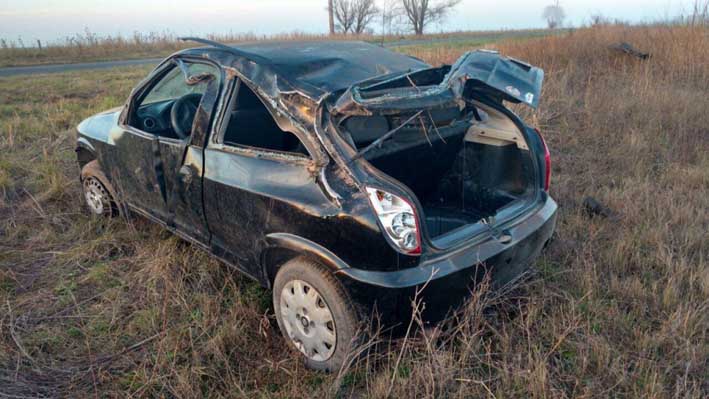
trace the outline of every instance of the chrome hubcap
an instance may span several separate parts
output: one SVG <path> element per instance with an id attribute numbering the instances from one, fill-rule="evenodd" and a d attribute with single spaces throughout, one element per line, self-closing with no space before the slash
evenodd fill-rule
<path id="1" fill-rule="evenodd" d="M 91 211 L 97 215 L 101 215 L 108 210 L 109 199 L 108 198 L 108 194 L 98 180 L 92 177 L 87 177 L 84 182 L 84 193 L 85 199 Z"/>
<path id="2" fill-rule="evenodd" d="M 300 351 L 311 359 L 317 361 L 324 361 L 330 358 L 334 352 L 336 343 L 336 330 L 333 316 L 329 308 L 317 290 L 307 283 L 301 280 L 291 280 L 283 287 L 280 297 L 280 311 L 283 324 L 287 334 L 293 343 Z"/>

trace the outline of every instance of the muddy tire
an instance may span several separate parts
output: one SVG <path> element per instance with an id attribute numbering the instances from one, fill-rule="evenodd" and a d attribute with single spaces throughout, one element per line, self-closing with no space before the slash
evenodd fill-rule
<path id="1" fill-rule="evenodd" d="M 81 175 L 82 189 L 84 201 L 90 213 L 95 216 L 100 217 L 111 217 L 119 215 L 119 209 L 115 200 L 112 189 L 105 176 L 100 169 L 98 164 L 95 160 L 88 163 L 82 168 Z"/>
<path id="2" fill-rule="evenodd" d="M 352 301 L 346 290 L 327 268 L 316 262 L 302 258 L 296 258 L 283 265 L 278 272 L 274 281 L 273 298 L 274 307 L 279 327 L 287 342 L 304 356 L 306 366 L 314 370 L 329 371 L 339 370 L 359 343 L 360 319 L 356 304 Z"/>

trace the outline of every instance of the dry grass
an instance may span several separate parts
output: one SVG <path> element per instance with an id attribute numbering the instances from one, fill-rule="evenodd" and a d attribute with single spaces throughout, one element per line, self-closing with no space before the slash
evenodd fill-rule
<path id="1" fill-rule="evenodd" d="M 192 47 L 196 44 L 178 41 L 177 36 L 170 33 L 153 33 L 145 34 L 135 33 L 132 37 L 114 36 L 98 36 L 87 31 L 51 44 L 38 42 L 26 43 L 19 41 L 12 41 L 0 38 L 0 67 L 99 61 L 164 57 L 179 50 Z M 286 34 L 268 35 L 243 34 L 209 35 L 208 38 L 224 43 L 236 43 L 271 40 L 361 40 L 374 43 L 401 42 L 406 43 L 412 40 L 419 42 L 432 42 L 449 41 L 452 46 L 471 45 L 476 46 L 506 38 L 521 38 L 547 35 L 554 32 L 538 30 L 513 30 L 458 32 L 451 32 L 418 36 L 408 34 L 400 35 L 335 35 L 311 34 L 295 32 Z"/>
<path id="2" fill-rule="evenodd" d="M 709 220 L 709 39 L 706 29 L 601 27 L 558 37 L 499 43 L 499 50 L 545 68 L 546 84 L 539 112 L 523 114 L 543 131 L 553 151 L 552 193 L 562 206 L 556 239 L 537 263 L 535 277 L 504 295 L 480 287 L 458 319 L 434 329 L 415 331 L 406 339 L 378 344 L 383 348 L 338 376 L 308 372 L 281 341 L 269 304 L 270 293 L 230 272 L 198 250 L 142 221 L 100 223 L 87 218 L 82 210 L 72 150 L 72 128 L 82 117 L 121 103 L 134 83 L 147 72 L 145 68 L 41 77 L 27 81 L 0 79 L 0 202 L 0 394 L 39 396 L 303 397 L 308 396 L 427 397 L 607 397 L 703 398 L 709 394 L 709 268 L 707 264 Z M 618 212 L 615 219 L 586 217 L 581 204 L 584 196 L 594 196 Z M 454 61 L 462 49 L 411 48 L 407 50 L 434 63 Z M 623 39 L 654 56 L 645 62 L 607 50 L 608 45 Z"/>

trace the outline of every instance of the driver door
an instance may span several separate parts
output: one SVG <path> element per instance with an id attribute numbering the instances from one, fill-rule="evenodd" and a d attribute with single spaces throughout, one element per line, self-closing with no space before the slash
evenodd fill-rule
<path id="1" fill-rule="evenodd" d="M 169 227 L 205 244 L 210 241 L 202 206 L 201 169 L 203 135 L 208 128 L 219 93 L 221 76 L 219 68 L 205 61 L 176 58 L 164 67 L 159 68 L 145 86 L 136 93 L 128 112 L 123 141 L 125 145 L 119 146 L 118 150 L 124 161 L 121 168 L 131 184 L 126 197 L 128 202 L 140 211 L 159 220 Z M 140 166 L 135 170 L 130 170 L 135 166 Z"/>

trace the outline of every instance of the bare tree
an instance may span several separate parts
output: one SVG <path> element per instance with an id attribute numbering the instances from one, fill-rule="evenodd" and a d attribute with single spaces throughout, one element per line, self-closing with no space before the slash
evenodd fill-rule
<path id="1" fill-rule="evenodd" d="M 369 24 L 373 21 L 379 11 L 375 4 L 374 0 L 333 0 L 334 16 L 337 23 L 337 29 L 341 32 L 346 34 L 349 33 L 360 34 L 364 32 Z"/>
<path id="2" fill-rule="evenodd" d="M 554 4 L 549 5 L 545 7 L 542 16 L 546 21 L 549 29 L 553 29 L 560 28 L 563 24 L 566 15 L 558 0 L 556 0 Z"/>
<path id="3" fill-rule="evenodd" d="M 605 17 L 603 14 L 599 13 L 595 13 L 590 16 L 590 24 L 593 28 L 594 27 L 605 25 L 609 25 L 611 23 L 609 18 Z"/>
<path id="4" fill-rule="evenodd" d="M 345 34 L 349 33 L 354 23 L 354 14 L 353 9 L 349 0 L 333 0 L 334 15 L 336 22 L 336 29 L 340 32 Z"/>
<path id="5" fill-rule="evenodd" d="M 380 16 L 382 25 L 381 30 L 382 35 L 388 35 L 392 34 L 393 27 L 398 21 L 401 16 L 401 8 L 399 2 L 401 0 L 382 0 L 381 5 L 380 12 Z"/>
<path id="6" fill-rule="evenodd" d="M 354 18 L 353 32 L 356 34 L 360 34 L 364 33 L 368 26 L 378 14 L 379 10 L 376 6 L 374 0 L 352 0 L 352 5 L 355 17 Z"/>
<path id="7" fill-rule="evenodd" d="M 446 16 L 450 10 L 460 3 L 461 0 L 401 0 L 402 10 L 406 20 L 413 30 L 416 35 L 421 35 L 429 24 L 442 21 Z"/>
<path id="8" fill-rule="evenodd" d="M 690 26 L 705 26 L 709 21 L 709 0 L 695 0 L 695 1 L 692 7 L 692 11 L 691 15 L 687 19 L 687 21 Z"/>

